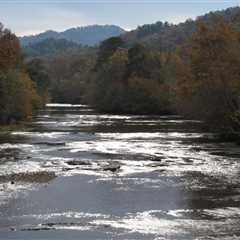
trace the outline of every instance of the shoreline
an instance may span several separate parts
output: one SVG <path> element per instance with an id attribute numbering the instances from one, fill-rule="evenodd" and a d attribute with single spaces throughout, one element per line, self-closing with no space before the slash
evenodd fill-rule
<path id="1" fill-rule="evenodd" d="M 1 125 L 0 123 L 0 134 L 7 133 L 17 130 L 22 129 L 20 130 L 24 130 L 26 128 L 25 123 L 21 122 L 20 123 L 10 124 L 5 124 Z"/>

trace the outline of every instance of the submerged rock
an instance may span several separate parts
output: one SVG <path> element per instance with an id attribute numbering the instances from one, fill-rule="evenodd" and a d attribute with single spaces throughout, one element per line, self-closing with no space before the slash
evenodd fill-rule
<path id="1" fill-rule="evenodd" d="M 163 157 L 159 157 L 155 156 L 157 157 L 152 157 L 151 156 L 150 161 L 159 162 L 163 160 Z"/>
<path id="2" fill-rule="evenodd" d="M 5 149 L 2 149 L 0 152 L 0 163 L 4 163 L 10 161 L 16 161 L 20 159 L 20 149 L 14 148 L 9 148 Z"/>
<path id="3" fill-rule="evenodd" d="M 70 171 L 75 169 L 72 168 L 62 168 L 62 171 L 65 172 Z"/>
<path id="4" fill-rule="evenodd" d="M 232 152 L 234 151 L 230 152 L 218 151 L 212 151 L 211 154 L 213 155 L 227 157 L 236 158 L 240 158 L 240 152 Z"/>
<path id="5" fill-rule="evenodd" d="M 13 174 L 5 175 L 0 176 L 0 183 L 4 183 L 9 182 L 12 184 L 17 183 L 15 182 L 20 182 L 39 183 L 46 183 L 56 178 L 56 174 L 53 172 L 49 172 L 43 171 L 41 172 L 35 172 L 17 173 Z"/>
<path id="6" fill-rule="evenodd" d="M 116 171 L 120 170 L 121 166 L 118 164 L 110 164 L 107 166 L 103 167 L 103 170 L 106 171 L 116 172 Z"/>
<path id="7" fill-rule="evenodd" d="M 68 163 L 66 164 L 73 166 L 79 166 L 80 165 L 87 166 L 91 165 L 91 163 L 86 161 L 76 160 L 71 160 L 66 162 Z"/>
<path id="8" fill-rule="evenodd" d="M 46 223 L 40 224 L 36 226 L 28 226 L 30 227 L 19 229 L 22 231 L 43 231 L 54 230 L 58 228 L 59 227 L 64 227 L 62 228 L 69 227 L 75 227 L 73 226 L 79 227 L 83 227 L 87 225 L 90 225 L 80 222 L 58 222 L 54 223 Z"/>
<path id="9" fill-rule="evenodd" d="M 150 167 L 166 167 L 169 165 L 166 163 L 153 163 L 146 166 Z"/>
<path id="10" fill-rule="evenodd" d="M 40 145 L 55 146 L 64 146 L 67 144 L 64 142 L 38 142 L 35 144 Z"/>
<path id="11" fill-rule="evenodd" d="M 39 227 L 25 228 L 21 229 L 21 231 L 43 231 L 54 230 L 54 228 L 50 227 L 42 226 L 44 227 Z"/>

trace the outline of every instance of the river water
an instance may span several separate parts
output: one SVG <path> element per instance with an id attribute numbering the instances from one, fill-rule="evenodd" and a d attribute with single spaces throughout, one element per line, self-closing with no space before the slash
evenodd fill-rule
<path id="1" fill-rule="evenodd" d="M 213 134 L 201 131 L 201 122 L 182 119 L 178 116 L 111 115 L 95 113 L 90 107 L 84 105 L 50 104 L 22 131 L 16 131 L 0 137 L 0 239 L 84 239 L 120 239 L 124 240 L 143 239 L 172 239 L 176 240 L 207 239 L 227 240 L 240 239 L 240 150 L 239 145 L 217 141 Z"/>

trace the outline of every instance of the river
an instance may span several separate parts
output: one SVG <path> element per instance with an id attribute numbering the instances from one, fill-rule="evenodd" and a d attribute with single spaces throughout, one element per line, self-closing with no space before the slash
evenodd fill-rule
<path id="1" fill-rule="evenodd" d="M 240 148 L 238 144 L 222 142 L 216 139 L 213 133 L 201 131 L 201 122 L 182 119 L 178 116 L 111 115 L 97 113 L 86 105 L 50 104 L 23 129 L 7 135 L 0 135 L 0 239 L 20 239 L 24 240 L 41 239 L 75 239 L 118 239 L 125 240 L 142 239 L 205 240 L 209 239 L 226 240 L 240 239 Z"/>

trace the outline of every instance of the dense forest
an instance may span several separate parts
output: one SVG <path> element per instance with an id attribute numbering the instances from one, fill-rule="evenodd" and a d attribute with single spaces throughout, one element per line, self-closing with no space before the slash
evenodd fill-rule
<path id="1" fill-rule="evenodd" d="M 1 28 L 0 37 L 0 65 L 1 77 L 0 81 L 1 101 L 0 112 L 1 122 L 5 123 L 31 116 L 32 112 L 49 99 L 54 102 L 85 103 L 92 105 L 99 111 L 113 113 L 144 114 L 180 114 L 190 118 L 202 120 L 211 128 L 219 131 L 227 136 L 238 136 L 240 131 L 240 21 L 240 8 L 232 8 L 222 11 L 213 13 L 176 25 L 159 22 L 155 24 L 145 25 L 131 32 L 105 40 L 96 48 L 85 47 L 65 40 L 45 40 L 37 45 L 31 45 L 25 53 L 25 61 L 22 53 L 18 39 L 8 30 Z"/>

